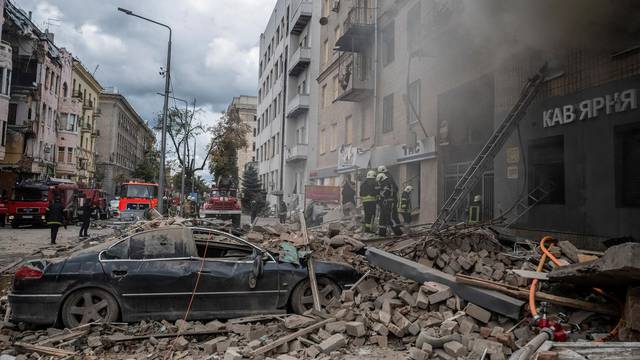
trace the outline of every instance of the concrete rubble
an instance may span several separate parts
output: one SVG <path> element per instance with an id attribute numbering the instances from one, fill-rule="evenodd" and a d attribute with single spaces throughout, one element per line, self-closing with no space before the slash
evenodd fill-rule
<path id="1" fill-rule="evenodd" d="M 511 269 L 534 271 L 540 255 L 535 246 L 517 252 L 501 244 L 493 231 L 482 227 L 456 229 L 434 235 L 424 228 L 415 228 L 410 235 L 397 238 L 382 239 L 361 233 L 358 224 L 352 221 L 342 221 L 309 230 L 311 249 L 316 259 L 348 262 L 362 273 L 369 272 L 354 289 L 342 291 L 341 300 L 318 314 L 311 311 L 303 315 L 276 315 L 205 323 L 181 320 L 171 323 L 164 321 L 144 321 L 133 324 L 91 324 L 75 329 L 25 329 L 22 325 L 3 322 L 0 328 L 0 354 L 7 359 L 30 359 L 54 350 L 72 352 L 71 358 L 94 359 L 245 359 L 336 359 L 349 355 L 363 354 L 364 348 L 371 352 L 392 351 L 394 358 L 419 359 L 482 359 L 505 359 L 529 341 L 537 332 L 528 325 L 531 319 L 525 302 L 502 293 L 458 282 L 456 276 L 460 274 L 506 286 L 527 289 L 531 280 L 514 274 Z M 302 251 L 304 243 L 299 224 L 276 224 L 244 228 L 244 238 L 275 252 L 283 253 L 283 242 Z M 614 327 L 618 319 L 550 304 L 552 313 L 564 312 L 578 321 L 582 329 L 569 334 L 569 341 L 592 340 L 598 334 L 605 334 Z M 120 231 L 121 235 L 167 225 L 190 225 L 185 219 L 157 219 L 135 223 Z M 563 244 L 554 252 L 572 263 L 580 251 L 573 246 Z M 574 295 L 605 303 L 605 298 L 581 293 Z M 627 330 L 635 335 L 640 329 L 640 324 L 631 324 Z M 554 291 L 554 284 L 543 284 L 543 290 Z M 0 302 L 3 314 L 6 308 L 6 298 Z M 635 310 L 639 301 L 634 302 L 627 306 Z"/>

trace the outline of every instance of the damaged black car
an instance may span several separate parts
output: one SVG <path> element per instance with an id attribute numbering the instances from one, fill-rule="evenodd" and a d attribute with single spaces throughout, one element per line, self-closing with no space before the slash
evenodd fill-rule
<path id="1" fill-rule="evenodd" d="M 77 252 L 63 259 L 29 261 L 17 270 L 9 300 L 12 310 L 11 321 L 48 325 L 61 324 L 69 328 L 96 321 L 120 321 L 130 322 L 151 319 L 175 320 L 184 317 L 188 308 L 190 321 L 292 311 L 300 314 L 311 308 L 313 304 L 307 268 L 293 261 L 279 259 L 279 255 L 261 248 L 239 237 L 218 230 L 193 227 L 167 227 L 143 232 Z M 348 289 L 358 278 L 358 273 L 346 264 L 318 261 L 313 263 L 317 276 L 321 303 L 326 305 L 339 300 L 342 289 Z"/>

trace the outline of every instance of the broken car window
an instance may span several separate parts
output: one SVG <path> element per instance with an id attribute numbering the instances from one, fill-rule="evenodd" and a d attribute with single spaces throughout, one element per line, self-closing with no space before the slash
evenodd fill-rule
<path id="1" fill-rule="evenodd" d="M 135 235 L 130 238 L 130 259 L 154 259 L 173 258 L 186 257 L 190 256 L 186 247 L 184 239 L 182 238 L 183 232 L 181 228 L 172 228 L 168 229 L 161 229 L 154 231 L 142 233 Z"/>
<path id="2" fill-rule="evenodd" d="M 205 230 L 194 229 L 193 234 L 199 257 L 204 257 L 210 259 L 218 258 L 244 260 L 250 257 L 253 253 L 253 248 L 238 240 L 230 236 L 216 233 Z"/>

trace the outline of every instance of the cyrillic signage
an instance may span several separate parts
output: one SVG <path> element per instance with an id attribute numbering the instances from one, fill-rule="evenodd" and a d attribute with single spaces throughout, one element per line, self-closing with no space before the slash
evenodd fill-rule
<path id="1" fill-rule="evenodd" d="M 543 127 L 545 128 L 569 124 L 577 120 L 581 121 L 598 117 L 602 115 L 607 115 L 624 112 L 637 109 L 638 105 L 636 89 L 629 89 L 624 91 L 593 98 L 582 101 L 577 104 L 570 104 L 543 111 Z"/>

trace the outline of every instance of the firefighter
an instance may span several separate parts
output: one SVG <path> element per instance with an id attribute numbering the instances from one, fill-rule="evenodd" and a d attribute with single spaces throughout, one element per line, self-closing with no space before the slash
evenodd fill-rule
<path id="1" fill-rule="evenodd" d="M 470 224 L 476 224 L 480 223 L 481 215 L 481 211 L 482 199 L 481 195 L 475 195 L 473 201 L 470 205 L 468 211 L 468 218 L 467 223 Z"/>
<path id="2" fill-rule="evenodd" d="M 392 200 L 391 217 L 392 221 L 396 224 L 402 224 L 399 218 L 398 209 L 398 198 L 399 188 L 392 176 L 384 165 L 378 166 L 378 174 L 382 173 L 387 176 L 391 186 L 392 190 Z M 397 231 L 393 231 L 398 235 L 399 235 Z"/>
<path id="3" fill-rule="evenodd" d="M 411 212 L 412 210 L 411 205 L 411 201 L 410 197 L 413 187 L 409 185 L 406 186 L 401 195 L 399 211 L 403 218 L 405 224 L 409 224 L 411 221 Z"/>
<path id="4" fill-rule="evenodd" d="M 380 201 L 380 212 L 378 234 L 381 236 L 386 236 L 387 232 L 387 227 L 391 227 L 395 235 L 402 235 L 402 231 L 400 227 L 400 221 L 393 218 L 394 207 L 397 202 L 395 200 L 396 194 L 394 191 L 394 185 L 391 179 L 384 173 L 379 173 L 376 178 L 379 187 Z"/>
<path id="5" fill-rule="evenodd" d="M 82 207 L 83 212 L 80 218 L 82 223 L 80 228 L 79 237 L 88 237 L 88 230 L 90 226 L 91 217 L 93 209 L 92 202 L 90 199 L 86 198 L 85 197 Z"/>
<path id="6" fill-rule="evenodd" d="M 64 217 L 64 208 L 60 201 L 60 197 L 56 196 L 52 205 L 46 209 L 46 220 L 51 229 L 51 244 L 56 244 L 56 240 L 58 232 L 60 226 L 67 228 L 66 223 Z"/>
<path id="7" fill-rule="evenodd" d="M 378 195 L 376 177 L 376 173 L 373 169 L 367 172 L 365 181 L 361 184 L 360 191 L 360 195 L 363 205 L 364 212 L 363 227 L 364 232 L 373 233 L 373 223 L 376 213 Z"/>

